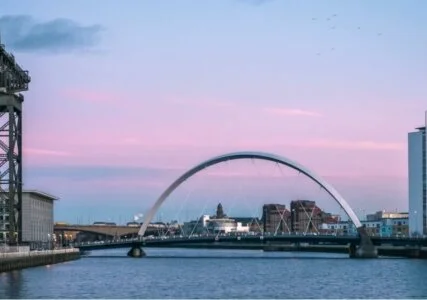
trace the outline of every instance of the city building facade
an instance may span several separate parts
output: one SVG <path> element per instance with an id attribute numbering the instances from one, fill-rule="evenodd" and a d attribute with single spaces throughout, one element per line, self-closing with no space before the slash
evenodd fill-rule
<path id="1" fill-rule="evenodd" d="M 239 222 L 232 218 L 227 217 L 223 210 L 222 204 L 220 202 L 217 207 L 216 214 L 213 216 L 206 215 L 202 215 L 199 219 L 184 223 L 182 228 L 182 232 L 184 235 L 203 234 L 212 234 L 210 233 L 218 234 L 241 233 L 245 233 L 249 232 L 251 227 L 255 228 L 256 224 L 255 219 L 247 220 L 250 218 L 245 218 L 244 222 Z"/>
<path id="2" fill-rule="evenodd" d="M 356 235 L 357 233 L 356 228 L 351 221 L 342 221 L 338 220 L 337 222 L 329 222 L 320 224 L 318 230 L 319 228 L 319 234 L 334 235 Z"/>
<path id="3" fill-rule="evenodd" d="M 417 128 L 417 132 L 410 132 L 408 135 L 408 186 L 409 196 L 408 194 L 409 202 L 409 234 L 412 236 L 427 235 L 427 211 L 426 207 L 427 197 L 427 160 L 426 156 L 427 142 L 426 136 L 427 118 L 427 110 L 425 116 L 425 122 L 424 126 Z"/>
<path id="4" fill-rule="evenodd" d="M 43 243 L 53 241 L 54 237 L 53 230 L 54 223 L 53 216 L 53 211 L 54 201 L 58 200 L 58 198 L 43 192 L 33 190 L 29 191 L 22 191 L 22 242 L 29 243 Z M 8 235 L 9 223 L 9 215 L 2 213 L 0 216 L 0 243 L 4 243 L 9 239 Z"/>
<path id="5" fill-rule="evenodd" d="M 291 224 L 291 212 L 287 209 L 285 205 L 279 204 L 264 204 L 263 207 L 262 224 L 263 222 L 263 232 L 274 233 L 290 232 Z"/>
<path id="6" fill-rule="evenodd" d="M 45 243 L 53 243 L 55 237 L 53 233 L 54 231 L 54 201 L 58 201 L 58 198 L 43 192 L 33 190 L 31 191 L 24 191 L 22 197 L 22 241 L 30 244 Z"/>
<path id="7" fill-rule="evenodd" d="M 405 237 L 409 236 L 409 224 L 407 216 L 406 218 L 386 218 L 382 220 L 381 231 L 380 235 L 383 237 Z"/>
<path id="8" fill-rule="evenodd" d="M 300 233 L 318 233 L 318 227 L 322 224 L 323 214 L 322 210 L 317 206 L 315 201 L 305 200 L 295 200 L 291 202 L 290 206 L 291 212 L 291 232 Z"/>

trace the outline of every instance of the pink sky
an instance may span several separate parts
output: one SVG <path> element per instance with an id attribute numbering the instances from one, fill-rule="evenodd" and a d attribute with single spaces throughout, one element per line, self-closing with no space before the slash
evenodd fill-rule
<path id="1" fill-rule="evenodd" d="M 272 1 L 259 6 L 215 1 L 204 4 L 188 1 L 185 5 L 169 4 L 168 8 L 149 1 L 135 3 L 125 8 L 112 2 L 104 7 L 90 3 L 83 13 L 75 2 L 19 6 L 10 1 L 4 14 L 8 16 L 25 15 L 25 18 L 0 18 L 0 25 L 6 30 L 1 39 L 14 51 L 17 60 L 31 73 L 32 81 L 24 105 L 24 154 L 25 188 L 43 189 L 61 197 L 56 216 L 61 219 L 73 218 L 85 213 L 84 207 L 98 205 L 102 200 L 109 205 L 90 213 L 101 217 L 119 210 L 129 215 L 148 208 L 174 178 L 192 166 L 215 155 L 236 151 L 265 151 L 285 156 L 300 163 L 331 180 L 352 206 L 369 210 L 389 208 L 407 209 L 407 133 L 423 123 L 427 96 L 425 81 L 427 43 L 424 32 L 427 9 L 409 8 L 396 2 L 386 7 L 369 1 L 363 5 L 335 3 L 333 7 L 298 2 Z M 37 28 L 60 16 L 74 22 L 66 28 L 69 40 L 49 39 L 50 30 L 34 42 L 30 33 L 18 32 L 16 28 Z M 215 178 L 239 181 L 241 177 L 219 172 Z M 340 17 L 326 21 L 332 12 Z M 242 165 L 238 172 L 249 173 Z M 115 203 L 118 194 L 123 201 Z M 169 21 L 163 22 L 166 13 Z"/>

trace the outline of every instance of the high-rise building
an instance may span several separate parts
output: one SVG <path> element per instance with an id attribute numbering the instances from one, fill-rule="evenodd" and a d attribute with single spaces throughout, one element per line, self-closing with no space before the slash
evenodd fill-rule
<path id="1" fill-rule="evenodd" d="M 420 127 L 414 132 L 410 132 L 408 135 L 408 163 L 409 205 L 409 231 L 411 236 L 420 235 L 427 235 L 427 214 L 426 210 L 427 194 L 427 160 L 426 155 L 427 141 L 426 137 L 427 117 L 427 110 L 425 116 L 425 125 Z"/>

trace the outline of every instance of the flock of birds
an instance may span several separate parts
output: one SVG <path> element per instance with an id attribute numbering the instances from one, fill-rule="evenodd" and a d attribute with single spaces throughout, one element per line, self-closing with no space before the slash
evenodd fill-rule
<path id="1" fill-rule="evenodd" d="M 334 19 L 338 17 L 338 14 L 333 14 L 325 19 L 327 20 L 325 21 L 330 22 L 334 20 Z M 333 26 L 329 27 L 330 30 L 334 30 L 336 29 L 336 25 L 331 25 Z M 377 34 L 378 37 L 382 36 L 382 34 L 383 33 L 379 32 Z M 313 22 L 318 20 L 317 18 L 313 17 L 312 20 Z M 335 47 L 333 47 L 329 50 L 334 51 L 335 51 Z M 321 54 L 321 52 L 317 52 L 316 55 L 320 56 Z M 359 26 L 358 25 L 357 30 L 361 30 L 361 27 Z"/>

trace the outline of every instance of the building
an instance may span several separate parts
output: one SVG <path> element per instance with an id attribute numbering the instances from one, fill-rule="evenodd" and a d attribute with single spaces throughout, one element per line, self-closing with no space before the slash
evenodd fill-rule
<path id="1" fill-rule="evenodd" d="M 409 235 L 408 217 L 404 218 L 385 218 L 382 220 L 381 231 L 380 235 L 383 237 L 405 237 Z"/>
<path id="2" fill-rule="evenodd" d="M 291 231 L 297 233 L 317 233 L 319 226 L 321 226 L 324 214 L 320 208 L 316 206 L 316 202 L 308 200 L 296 200 L 291 202 L 290 209 L 291 207 Z"/>
<path id="3" fill-rule="evenodd" d="M 241 222 L 237 222 L 233 219 L 229 218 L 223 218 L 219 219 L 210 219 L 207 224 L 207 231 L 210 233 L 218 234 L 239 233 L 245 233 L 249 232 L 249 227 L 248 225 L 244 226 Z"/>
<path id="4" fill-rule="evenodd" d="M 354 225 L 351 221 L 341 221 L 339 220 L 335 223 L 324 223 L 320 224 L 319 228 L 319 234 L 334 235 L 356 235 L 357 233 L 356 227 Z"/>
<path id="5" fill-rule="evenodd" d="M 216 218 L 221 219 L 225 218 L 227 217 L 223 210 L 222 204 L 220 202 L 217 207 L 216 214 Z"/>
<path id="6" fill-rule="evenodd" d="M 377 213 L 367 215 L 367 221 L 379 221 L 385 219 L 408 219 L 408 213 L 406 212 L 392 212 L 380 211 L 375 212 Z"/>
<path id="7" fill-rule="evenodd" d="M 285 232 L 287 233 L 291 231 L 291 216 L 290 212 L 285 205 L 279 204 L 264 204 L 263 207 L 262 221 L 263 225 L 263 232 L 274 233 L 280 233 Z"/>
<path id="8" fill-rule="evenodd" d="M 58 200 L 58 198 L 43 192 L 32 190 L 30 191 L 22 191 L 22 242 L 30 243 L 42 243 L 53 242 L 54 237 L 53 232 L 54 221 L 53 218 L 53 211 L 54 201 Z M 9 219 L 9 215 L 2 213 L 0 216 L 0 243 L 4 243 L 8 241 Z"/>
<path id="9" fill-rule="evenodd" d="M 244 226 L 248 226 L 250 232 L 258 233 L 263 232 L 263 224 L 261 220 L 257 217 L 233 217 L 233 218 L 237 223 L 241 223 L 243 227 Z"/>
<path id="10" fill-rule="evenodd" d="M 26 242 L 31 244 L 40 243 L 54 243 L 54 201 L 58 200 L 58 198 L 43 192 L 33 190 L 31 191 L 24 191 L 22 197 L 22 242 Z"/>
<path id="11" fill-rule="evenodd" d="M 426 137 L 427 117 L 427 110 L 425 116 L 425 122 L 424 126 L 417 128 L 417 132 L 410 132 L 408 135 L 408 186 L 409 196 L 408 194 L 409 202 L 409 234 L 412 236 L 423 235 L 427 235 L 427 215 L 426 211 L 427 193 L 427 160 L 426 155 L 427 141 Z"/>
<path id="12" fill-rule="evenodd" d="M 252 219 L 248 220 L 250 218 L 238 218 L 243 219 L 244 223 L 240 220 L 238 221 L 232 218 L 227 217 L 223 210 L 222 204 L 219 203 L 216 210 L 216 214 L 214 216 L 204 215 L 197 220 L 186 222 L 183 225 L 182 231 L 184 235 L 203 234 L 215 233 L 216 234 L 241 233 L 249 232 L 251 227 L 254 227 L 256 222 Z"/>
<path id="13" fill-rule="evenodd" d="M 376 221 L 361 221 L 362 225 L 364 226 L 366 231 L 369 236 L 380 236 L 382 224 L 384 223 L 380 220 Z"/>
<path id="14" fill-rule="evenodd" d="M 401 237 L 409 235 L 409 228 L 408 213 L 404 212 L 393 212 L 379 211 L 375 213 L 367 215 L 367 221 L 363 221 L 361 222 L 365 227 L 369 235 L 373 236 L 392 237 Z"/>

